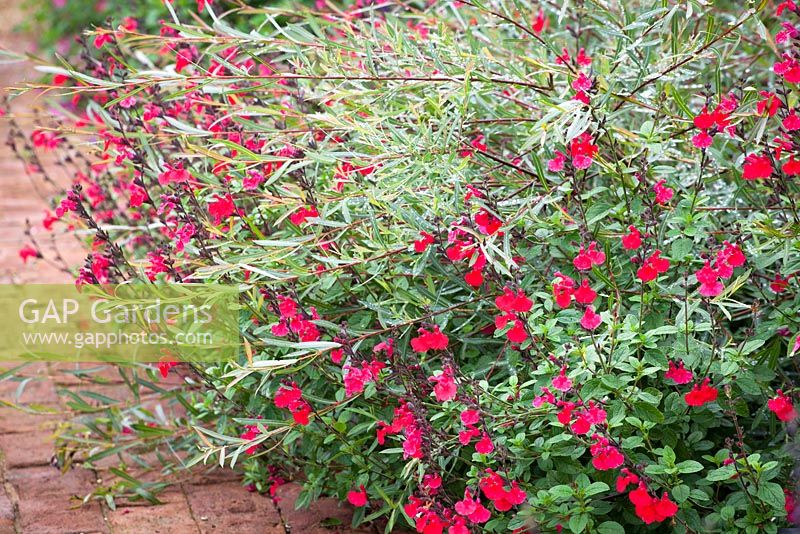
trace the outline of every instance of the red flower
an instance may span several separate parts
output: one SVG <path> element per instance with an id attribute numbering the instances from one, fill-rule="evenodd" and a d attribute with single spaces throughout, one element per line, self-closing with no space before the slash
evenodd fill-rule
<path id="1" fill-rule="evenodd" d="M 509 489 L 505 489 L 505 482 L 501 476 L 490 469 L 486 469 L 487 476 L 479 481 L 479 486 L 486 497 L 492 501 L 496 509 L 501 512 L 510 510 L 513 506 L 521 504 L 527 499 L 527 494 L 519 488 L 517 481 L 512 481 Z"/>
<path id="2" fill-rule="evenodd" d="M 570 306 L 574 290 L 574 280 L 567 276 L 557 271 L 554 275 L 557 277 L 553 284 L 553 295 L 557 305 L 562 308 L 566 308 Z"/>
<path id="3" fill-rule="evenodd" d="M 706 297 L 715 297 L 722 293 L 724 286 L 718 279 L 719 275 L 718 271 L 714 269 L 710 266 L 710 262 L 706 260 L 704 267 L 697 271 L 695 274 L 697 280 L 701 285 L 699 289 L 700 294 Z"/>
<path id="4" fill-rule="evenodd" d="M 641 235 L 638 229 L 634 228 L 636 227 L 632 225 L 628 227 L 629 233 L 621 237 L 623 249 L 630 250 L 636 250 L 641 247 L 642 243 Z"/>
<path id="5" fill-rule="evenodd" d="M 639 487 L 629 493 L 629 498 L 635 507 L 635 512 L 638 517 L 647 524 L 664 521 L 666 519 L 673 516 L 677 513 L 678 509 L 677 505 L 671 501 L 666 493 L 663 494 L 661 500 L 651 497 L 646 487 L 641 481 Z"/>
<path id="6" fill-rule="evenodd" d="M 302 392 L 295 382 L 288 386 L 281 386 L 275 394 L 273 400 L 275 404 L 278 408 L 286 408 L 290 410 L 296 423 L 302 425 L 307 425 L 309 421 L 308 417 L 311 411 L 311 407 L 302 397 Z"/>
<path id="7" fill-rule="evenodd" d="M 662 179 L 653 186 L 654 191 L 656 196 L 656 202 L 663 205 L 669 202 L 673 198 L 674 190 L 664 185 L 667 181 Z"/>
<path id="8" fill-rule="evenodd" d="M 180 363 L 175 361 L 170 361 L 166 359 L 161 359 L 157 365 L 162 378 L 166 378 L 171 368 L 176 366 Z"/>
<path id="9" fill-rule="evenodd" d="M 599 314 L 595 313 L 593 306 L 588 306 L 585 311 L 581 319 L 580 323 L 582 327 L 588 330 L 593 331 L 601 324 L 602 320 Z"/>
<path id="10" fill-rule="evenodd" d="M 294 212 L 289 216 L 289 220 L 295 225 L 299 226 L 307 221 L 308 218 L 314 218 L 319 216 L 318 209 L 314 206 L 307 207 L 309 208 L 303 207 L 300 208 Z"/>
<path id="11" fill-rule="evenodd" d="M 592 87 L 593 83 L 592 79 L 582 72 L 580 72 L 577 78 L 573 81 L 571 85 L 574 90 L 581 92 L 588 91 Z"/>
<path id="12" fill-rule="evenodd" d="M 39 253 L 32 245 L 26 245 L 17 252 L 22 261 L 26 264 L 30 257 L 36 258 L 41 257 Z"/>
<path id="13" fill-rule="evenodd" d="M 531 310 L 532 304 L 531 300 L 526 296 L 522 290 L 518 290 L 515 294 L 509 287 L 504 287 L 503 291 L 504 291 L 503 295 L 496 297 L 495 302 L 496 306 L 502 311 L 509 313 L 525 313 Z"/>
<path id="14" fill-rule="evenodd" d="M 464 499 L 455 503 L 454 508 L 457 513 L 468 518 L 468 519 L 474 523 L 485 523 L 491 516 L 491 512 L 481 504 L 479 499 L 474 499 L 469 489 L 465 489 Z"/>
<path id="15" fill-rule="evenodd" d="M 235 205 L 232 197 L 229 193 L 224 196 L 214 195 L 214 201 L 208 204 L 209 213 L 212 217 L 215 225 L 219 225 L 224 220 L 231 216 L 235 210 Z"/>
<path id="16" fill-rule="evenodd" d="M 564 392 L 568 391 L 572 386 L 572 382 L 566 375 L 567 367 L 563 366 L 560 371 L 558 376 L 554 377 L 552 380 L 552 384 L 555 389 Z"/>
<path id="17" fill-rule="evenodd" d="M 581 304 L 591 304 L 597 297 L 597 293 L 591 288 L 587 279 L 584 279 L 578 289 L 577 288 L 573 293 L 576 301 Z"/>
<path id="18" fill-rule="evenodd" d="M 555 151 L 555 157 L 547 161 L 547 166 L 549 171 L 554 172 L 558 172 L 562 171 L 565 165 L 566 161 L 566 155 L 559 151 Z"/>
<path id="19" fill-rule="evenodd" d="M 646 259 L 641 267 L 637 271 L 637 276 L 642 282 L 646 283 L 656 279 L 660 273 L 662 274 L 668 271 L 670 264 L 668 260 L 660 257 L 661 251 L 657 249 Z"/>
<path id="20" fill-rule="evenodd" d="M 570 155 L 573 166 L 577 169 L 586 169 L 590 167 L 593 161 L 594 156 L 598 153 L 598 146 L 593 144 L 591 136 L 588 132 L 585 132 L 572 140 L 570 146 Z"/>
<path id="21" fill-rule="evenodd" d="M 453 370 L 449 367 L 445 367 L 441 374 L 429 377 L 428 380 L 435 383 L 434 388 L 434 393 L 438 402 L 443 402 L 454 399 L 457 392 L 457 388 L 453 374 Z"/>
<path id="22" fill-rule="evenodd" d="M 481 209 L 474 215 L 474 220 L 480 231 L 486 235 L 492 235 L 496 233 L 502 225 L 502 221 L 485 209 Z"/>
<path id="23" fill-rule="evenodd" d="M 481 439 L 476 443 L 475 448 L 476 452 L 483 454 L 489 454 L 494 451 L 494 446 L 490 438 L 486 432 L 484 432 Z"/>
<path id="24" fill-rule="evenodd" d="M 362 507 L 366 505 L 368 501 L 367 493 L 364 485 L 360 485 L 359 490 L 352 490 L 347 493 L 347 499 L 350 504 L 356 507 Z"/>
<path id="25" fill-rule="evenodd" d="M 589 67 L 592 63 L 592 59 L 588 56 L 587 56 L 585 52 L 585 48 L 580 48 L 576 57 L 576 63 L 580 66 Z"/>
<path id="26" fill-rule="evenodd" d="M 774 278 L 769 287 L 775 293 L 781 293 L 785 291 L 788 287 L 788 280 L 782 277 L 780 274 L 776 273 Z"/>
<path id="27" fill-rule="evenodd" d="M 575 268 L 582 271 L 590 270 L 595 265 L 600 265 L 604 263 L 606 258 L 605 254 L 601 251 L 597 250 L 597 242 L 591 242 L 587 250 L 582 244 L 578 253 L 572 262 Z"/>
<path id="28" fill-rule="evenodd" d="M 414 248 L 415 252 L 420 253 L 424 252 L 427 248 L 427 247 L 435 242 L 434 236 L 426 232 L 422 231 L 420 233 L 420 239 L 414 241 Z"/>
<path id="29" fill-rule="evenodd" d="M 596 441 L 590 448 L 590 452 L 593 457 L 592 464 L 597 470 L 608 470 L 617 468 L 624 463 L 624 457 L 615 446 L 609 444 L 608 439 L 603 436 L 596 434 L 591 437 Z"/>
<path id="30" fill-rule="evenodd" d="M 481 286 L 483 282 L 484 278 L 482 272 L 479 270 L 475 269 L 468 272 L 464 277 L 465 282 L 471 286 L 477 288 Z"/>
<path id="31" fill-rule="evenodd" d="M 513 343 L 519 344 L 524 342 L 528 337 L 528 335 L 523 322 L 518 319 L 516 319 L 512 328 L 506 333 L 507 339 Z"/>
<path id="32" fill-rule="evenodd" d="M 684 363 L 680 360 L 676 366 L 675 361 L 669 361 L 669 369 L 665 374 L 665 378 L 669 379 L 678 384 L 687 384 L 693 380 L 693 373 L 684 367 Z"/>
<path id="33" fill-rule="evenodd" d="M 544 10 L 540 8 L 537 13 L 536 17 L 532 25 L 532 30 L 536 35 L 540 35 L 549 25 L 549 18 L 545 14 Z"/>
<path id="34" fill-rule="evenodd" d="M 260 431 L 256 425 L 247 425 L 244 432 L 240 436 L 240 438 L 247 441 L 251 441 L 255 439 L 260 433 Z M 246 449 L 245 452 L 246 454 L 250 455 L 254 454 L 257 450 L 259 444 L 254 444 Z"/>
<path id="35" fill-rule="evenodd" d="M 760 91 L 759 95 L 764 98 L 757 103 L 757 112 L 760 116 L 765 114 L 769 117 L 773 117 L 781 106 L 781 100 L 773 93 L 765 91 Z"/>
<path id="36" fill-rule="evenodd" d="M 792 110 L 782 122 L 782 126 L 788 131 L 793 131 L 800 130 L 800 117 L 797 115 L 795 110 Z"/>
<path id="37" fill-rule="evenodd" d="M 639 477 L 634 473 L 632 473 L 628 468 L 624 468 L 620 470 L 621 475 L 616 480 L 616 486 L 617 492 L 621 493 L 625 491 L 629 484 L 635 484 L 639 482 Z"/>
<path id="38" fill-rule="evenodd" d="M 372 362 L 361 361 L 361 367 L 356 367 L 348 364 L 343 367 L 343 378 L 346 396 L 349 397 L 361 393 L 369 382 L 376 381 L 379 377 L 380 372 L 385 366 L 385 364 L 374 359 Z"/>
<path id="39" fill-rule="evenodd" d="M 776 397 L 768 401 L 768 409 L 773 412 L 779 420 L 786 422 L 792 421 L 797 417 L 797 413 L 790 398 L 783 394 L 782 390 L 778 390 Z"/>
<path id="40" fill-rule="evenodd" d="M 695 147 L 703 149 L 710 147 L 713 143 L 713 137 L 706 132 L 703 131 L 696 134 L 692 137 L 692 143 Z"/>
<path id="41" fill-rule="evenodd" d="M 418 329 L 419 336 L 415 338 L 411 339 L 410 343 L 413 350 L 416 352 L 424 353 L 430 350 L 444 350 L 448 347 L 449 340 L 447 336 L 441 332 L 438 326 L 434 326 L 430 332 L 422 328 Z"/>
<path id="42" fill-rule="evenodd" d="M 748 180 L 763 179 L 768 178 L 772 175 L 773 169 L 771 160 L 768 155 L 762 155 L 760 156 L 754 153 L 749 155 L 745 158 L 745 162 L 743 166 L 743 179 Z"/>
<path id="43" fill-rule="evenodd" d="M 718 391 L 715 387 L 709 386 L 710 378 L 705 378 L 701 384 L 696 384 L 690 392 L 684 395 L 684 399 L 687 405 L 691 406 L 698 407 L 716 400 L 718 396 Z"/>

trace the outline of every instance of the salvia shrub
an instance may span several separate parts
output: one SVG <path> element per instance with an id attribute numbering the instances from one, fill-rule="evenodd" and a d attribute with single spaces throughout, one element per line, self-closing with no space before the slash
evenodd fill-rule
<path id="1" fill-rule="evenodd" d="M 798 323 L 800 120 L 797 110 L 800 78 L 800 4 L 781 3 L 630 1 L 517 2 L 465 0 L 450 2 L 359 2 L 348 7 L 322 3 L 312 8 L 231 8 L 238 24 L 228 24 L 221 2 L 205 2 L 199 14 L 166 4 L 169 14 L 156 36 L 101 28 L 88 37 L 88 53 L 77 63 L 43 68 L 67 97 L 54 103 L 57 120 L 24 137 L 16 129 L 11 142 L 33 171 L 45 172 L 36 155 L 51 150 L 75 182 L 43 220 L 47 228 L 89 232 L 90 252 L 77 274 L 77 284 L 141 281 L 225 283 L 240 287 L 243 346 L 239 359 L 200 366 L 167 361 L 120 372 L 183 408 L 165 419 L 137 406 L 114 406 L 82 420 L 71 445 L 88 462 L 151 448 L 192 453 L 193 461 L 244 469 L 244 482 L 263 492 L 291 478 L 305 484 L 300 504 L 328 494 L 355 506 L 354 524 L 384 519 L 387 531 L 401 527 L 419 532 L 776 532 L 794 520 Z M 159 387 L 157 378 L 184 375 L 183 387 Z M 45 253 L 34 242 L 22 252 L 28 262 Z"/>

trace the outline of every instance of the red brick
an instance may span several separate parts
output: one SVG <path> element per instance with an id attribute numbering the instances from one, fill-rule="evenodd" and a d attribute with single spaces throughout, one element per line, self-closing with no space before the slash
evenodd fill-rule
<path id="1" fill-rule="evenodd" d="M 281 521 L 280 515 L 268 497 L 249 492 L 230 477 L 222 476 L 215 479 L 211 478 L 198 483 L 184 485 L 184 489 L 194 517 L 203 533 L 255 532 L 266 534 L 284 534 L 285 530 Z"/>
<path id="2" fill-rule="evenodd" d="M 134 504 L 127 506 L 118 506 L 116 510 L 107 512 L 108 522 L 113 534 L 138 534 L 142 533 L 155 534 L 199 534 L 200 530 L 192 517 L 186 498 L 182 492 L 174 488 L 158 495 L 158 499 L 165 504 L 159 505 L 150 505 L 146 502 Z"/>
<path id="3" fill-rule="evenodd" d="M 56 415 L 51 413 L 37 414 L 29 413 L 18 409 L 7 407 L 0 407 L 0 435 L 23 433 L 31 433 L 35 432 L 47 435 L 51 434 L 59 421 L 63 420 L 62 416 Z"/>
<path id="4" fill-rule="evenodd" d="M 14 510 L 12 502 L 4 492 L 0 492 L 0 533 L 10 532 L 14 532 Z"/>
<path id="5" fill-rule="evenodd" d="M 40 534 L 60 534 L 84 532 L 108 532 L 99 503 L 93 500 L 81 506 L 81 499 L 92 491 L 94 478 L 89 471 L 76 469 L 63 474 L 53 467 L 37 467 L 24 469 L 11 469 L 7 474 L 7 479 L 15 488 L 19 501 L 18 505 L 22 531 Z"/>
<path id="6" fill-rule="evenodd" d="M 21 390 L 19 389 L 20 383 L 16 383 L 16 387 L 9 397 L 4 397 L 8 400 L 17 404 L 27 405 L 28 404 L 50 406 L 56 406 L 59 401 L 54 384 L 48 379 L 35 378 L 27 382 Z M 19 391 L 19 396 L 16 395 Z"/>
<path id="7" fill-rule="evenodd" d="M 49 433 L 40 431 L 5 435 L 0 435 L 0 450 L 4 456 L 6 469 L 8 469 L 49 465 L 54 452 L 54 445 Z"/>

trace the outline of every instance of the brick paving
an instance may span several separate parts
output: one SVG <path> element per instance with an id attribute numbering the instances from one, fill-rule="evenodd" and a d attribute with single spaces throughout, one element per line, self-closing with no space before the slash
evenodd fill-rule
<path id="1" fill-rule="evenodd" d="M 72 416 L 63 390 L 85 390 L 94 387 L 72 375 L 60 374 L 56 364 L 33 364 L 22 371 L 29 380 L 20 392 L 22 378 L 0 381 L 0 534 L 137 533 L 167 533 L 171 534 L 249 532 L 271 534 L 320 534 L 330 532 L 375 532 L 375 529 L 325 528 L 322 524 L 349 525 L 352 509 L 331 499 L 318 501 L 305 511 L 293 510 L 300 486 L 288 484 L 280 488 L 278 507 L 270 498 L 249 492 L 241 486 L 237 475 L 229 471 L 206 472 L 201 470 L 158 495 L 163 505 L 140 503 L 120 505 L 114 510 L 97 500 L 83 501 L 103 477 L 103 473 L 77 467 L 63 473 L 53 463 L 54 448 L 53 435 L 58 424 Z M 16 252 L 31 240 L 24 233 L 29 219 L 34 237 L 50 252 L 57 250 L 72 266 L 83 256 L 72 235 L 65 233 L 51 237 L 40 227 L 41 218 L 47 206 L 47 184 L 28 177 L 5 143 L 8 132 L 7 122 L 0 120 L 0 256 L 0 283 L 70 283 L 70 277 L 56 266 L 39 261 L 32 265 L 23 265 Z M 19 3 L 12 0 L 0 0 L 0 16 L 5 21 L 0 36 L 0 46 L 19 52 L 32 50 L 31 42 L 7 32 L 21 19 Z M 24 64 L 0 64 L 0 84 L 5 90 L 35 76 Z M 25 119 L 30 109 L 39 104 L 30 95 L 12 102 L 12 111 Z M 39 413 L 28 413 L 8 404 L 34 407 Z M 119 399 L 120 383 L 112 383 L 104 387 L 116 391 Z M 0 374 L 13 364 L 0 364 Z"/>

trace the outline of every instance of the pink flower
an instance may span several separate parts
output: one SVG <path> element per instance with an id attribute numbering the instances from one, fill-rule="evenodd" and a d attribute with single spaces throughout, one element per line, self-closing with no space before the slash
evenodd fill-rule
<path id="1" fill-rule="evenodd" d="M 457 386 L 453 374 L 452 368 L 446 367 L 441 374 L 429 377 L 428 380 L 435 383 L 434 388 L 434 394 L 439 402 L 443 402 L 451 400 L 455 398 L 457 391 Z"/>
<path id="2" fill-rule="evenodd" d="M 559 391 L 565 392 L 569 390 L 572 386 L 572 382 L 566 375 L 567 367 L 563 366 L 560 371 L 558 376 L 554 377 L 552 381 L 553 388 Z"/>
<path id="3" fill-rule="evenodd" d="M 566 155 L 559 151 L 555 151 L 555 157 L 547 161 L 547 166 L 549 171 L 554 172 L 559 172 L 563 170 L 565 165 L 566 159 Z"/>
<path id="4" fill-rule="evenodd" d="M 656 202 L 663 205 L 668 203 L 673 197 L 674 193 L 673 189 L 670 188 L 664 185 L 667 181 L 662 179 L 653 186 L 653 190 L 656 196 Z"/>
<path id="5" fill-rule="evenodd" d="M 476 443 L 475 448 L 476 452 L 483 454 L 489 454 L 494 451 L 494 446 L 490 438 L 486 432 L 484 432 L 481 439 Z"/>
<path id="6" fill-rule="evenodd" d="M 684 363 L 680 360 L 676 366 L 675 361 L 669 361 L 669 369 L 665 374 L 665 378 L 669 379 L 678 384 L 685 384 L 691 382 L 693 379 L 693 373 L 684 367 Z"/>
<path id="7" fill-rule="evenodd" d="M 585 311 L 581 319 L 580 323 L 582 327 L 588 330 L 593 331 L 601 324 L 602 320 L 599 314 L 595 313 L 593 306 L 588 306 Z"/>

